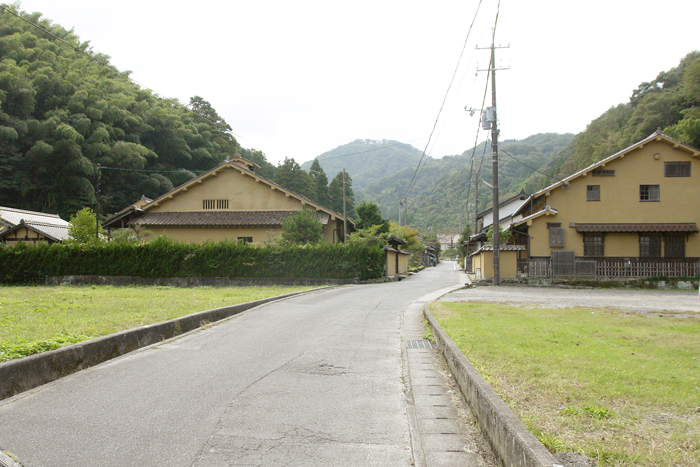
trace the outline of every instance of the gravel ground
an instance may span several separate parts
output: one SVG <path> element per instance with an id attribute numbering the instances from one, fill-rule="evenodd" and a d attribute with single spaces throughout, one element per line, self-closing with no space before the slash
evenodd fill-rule
<path id="1" fill-rule="evenodd" d="M 451 293 L 441 298 L 440 301 L 462 301 L 499 303 L 550 308 L 585 307 L 606 309 L 651 316 L 700 317 L 700 302 L 697 291 L 608 289 L 571 288 L 514 285 L 503 285 L 496 287 L 490 285 L 462 289 Z"/>

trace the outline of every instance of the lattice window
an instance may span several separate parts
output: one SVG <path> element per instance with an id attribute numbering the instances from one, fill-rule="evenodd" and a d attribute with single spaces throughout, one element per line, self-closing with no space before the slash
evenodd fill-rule
<path id="1" fill-rule="evenodd" d="M 639 238 L 640 244 L 640 257 L 645 258 L 650 258 L 661 257 L 661 252 L 662 238 L 660 234 L 640 234 Z"/>
<path id="2" fill-rule="evenodd" d="M 664 165 L 665 173 L 665 177 L 691 177 L 691 162 L 665 162 Z"/>
<path id="3" fill-rule="evenodd" d="M 585 234 L 583 239 L 584 243 L 584 257 L 604 257 L 604 234 L 600 233 L 592 233 L 590 234 Z"/>
<path id="4" fill-rule="evenodd" d="M 640 185 L 640 201 L 660 201 L 660 189 L 659 185 Z"/>
<path id="5" fill-rule="evenodd" d="M 247 243 L 251 243 L 253 242 L 253 238 L 251 237 L 237 237 L 238 243 L 243 243 L 243 244 Z"/>
<path id="6" fill-rule="evenodd" d="M 671 233 L 665 235 L 664 242 L 664 256 L 667 258 L 685 258 L 685 246 L 686 234 L 669 234 Z"/>
<path id="7" fill-rule="evenodd" d="M 600 201 L 600 185 L 588 185 L 587 188 L 587 201 Z"/>
<path id="8" fill-rule="evenodd" d="M 549 230 L 550 240 L 550 248 L 565 247 L 565 232 L 560 223 L 546 223 Z"/>
<path id="9" fill-rule="evenodd" d="M 209 200 L 203 200 L 203 209 L 208 210 L 225 210 L 229 208 L 229 199 L 211 199 Z"/>

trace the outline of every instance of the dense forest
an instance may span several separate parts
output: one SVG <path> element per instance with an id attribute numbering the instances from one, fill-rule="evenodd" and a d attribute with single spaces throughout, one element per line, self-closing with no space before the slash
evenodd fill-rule
<path id="1" fill-rule="evenodd" d="M 195 95 L 186 106 L 175 100 L 162 98 L 132 82 L 128 72 L 120 72 L 109 65 L 109 57 L 95 52 L 73 32 L 69 31 L 36 13 L 30 14 L 20 11 L 14 6 L 3 5 L 0 11 L 0 205 L 60 214 L 65 219 L 82 208 L 97 206 L 97 186 L 99 166 L 99 197 L 102 214 L 112 214 L 144 196 L 155 198 L 218 164 L 227 157 L 239 155 L 260 165 L 260 174 L 315 200 L 320 176 L 313 179 L 291 159 L 277 167 L 269 163 L 262 152 L 242 148 L 230 132 L 231 128 L 205 99 Z M 320 190 L 322 197 L 327 190 L 336 197 L 329 204 L 338 207 L 338 186 L 342 186 L 342 175 L 339 179 Z"/>

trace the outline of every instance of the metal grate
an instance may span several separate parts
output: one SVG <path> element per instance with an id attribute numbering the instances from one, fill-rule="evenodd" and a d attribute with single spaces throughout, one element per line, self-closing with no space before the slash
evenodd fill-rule
<path id="1" fill-rule="evenodd" d="M 436 347 L 430 340 L 424 339 L 422 340 L 407 340 L 406 343 L 408 349 L 435 349 Z"/>

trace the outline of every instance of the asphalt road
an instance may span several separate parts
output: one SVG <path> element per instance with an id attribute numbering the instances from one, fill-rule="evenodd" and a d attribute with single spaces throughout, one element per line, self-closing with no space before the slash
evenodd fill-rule
<path id="1" fill-rule="evenodd" d="M 412 380 L 419 384 L 419 377 L 436 378 L 439 362 L 406 351 L 406 338 L 420 338 L 419 305 L 408 306 L 428 294 L 458 287 L 459 275 L 448 262 L 397 283 L 354 286 L 316 292 L 262 306 L 219 323 L 166 342 L 140 350 L 0 402 L 0 449 L 14 454 L 25 467 L 104 466 L 378 466 L 431 465 L 429 447 L 444 444 L 445 434 L 453 436 L 458 449 L 446 449 L 442 456 L 477 450 L 455 428 L 436 437 L 421 433 L 416 416 L 433 417 L 414 405 Z M 443 395 L 434 410 L 465 414 Z M 422 366 L 409 376 L 407 354 Z M 440 384 L 449 393 L 445 383 L 424 385 L 426 399 Z M 489 461 L 471 457 L 469 465 L 486 465 Z M 453 417 L 453 425 L 466 422 Z M 451 465 L 434 461 L 433 465 Z"/>

